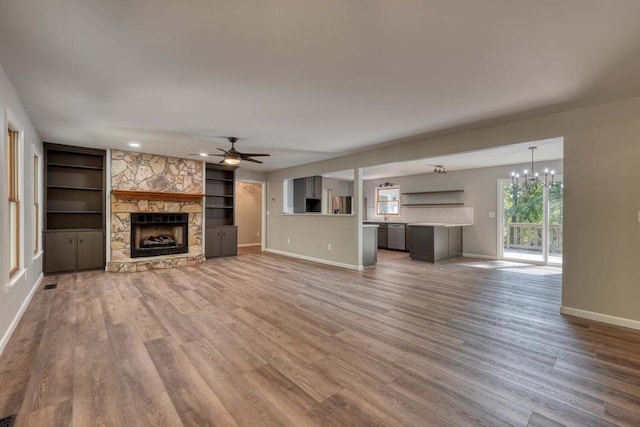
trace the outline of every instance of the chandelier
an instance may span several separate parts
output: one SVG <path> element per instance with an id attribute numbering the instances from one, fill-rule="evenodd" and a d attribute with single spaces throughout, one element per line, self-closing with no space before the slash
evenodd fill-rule
<path id="1" fill-rule="evenodd" d="M 544 178 L 540 177 L 539 173 L 535 172 L 534 159 L 534 152 L 537 147 L 533 146 L 528 148 L 531 152 L 531 172 L 529 175 L 529 171 L 525 169 L 523 172 L 524 176 L 523 183 L 519 183 L 520 174 L 515 172 L 511 172 L 512 184 L 517 187 L 520 186 L 524 186 L 528 187 L 531 185 L 536 187 L 539 183 L 545 187 L 553 186 L 555 172 L 554 170 L 544 169 Z"/>
<path id="2" fill-rule="evenodd" d="M 434 168 L 433 173 L 437 173 L 439 174 L 446 175 L 446 170 L 444 166 L 442 165 L 434 165 Z"/>

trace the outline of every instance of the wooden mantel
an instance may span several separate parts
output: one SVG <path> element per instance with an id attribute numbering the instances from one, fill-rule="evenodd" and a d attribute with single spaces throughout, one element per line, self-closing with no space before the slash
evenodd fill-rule
<path id="1" fill-rule="evenodd" d="M 111 191 L 113 195 L 120 199 L 127 200 L 142 200 L 165 201 L 201 201 L 205 194 L 197 193 L 164 192 L 131 190 L 121 190 L 115 189 Z"/>

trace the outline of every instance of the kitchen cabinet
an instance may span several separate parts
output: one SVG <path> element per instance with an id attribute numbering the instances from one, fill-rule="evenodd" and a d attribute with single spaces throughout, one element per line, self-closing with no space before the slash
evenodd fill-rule
<path id="1" fill-rule="evenodd" d="M 237 255 L 237 226 L 211 226 L 213 227 L 208 227 L 205 233 L 205 257 L 209 258 L 227 256 L 233 256 Z"/>
<path id="2" fill-rule="evenodd" d="M 462 255 L 462 226 L 439 226 L 417 225 L 408 225 L 410 237 L 409 255 L 412 259 L 430 262 L 434 263 L 446 259 Z"/>
<path id="3" fill-rule="evenodd" d="M 309 177 L 298 178 L 294 179 L 294 213 L 321 213 L 322 184 L 322 176 L 311 176 Z"/>
<path id="4" fill-rule="evenodd" d="M 306 199 L 320 199 L 322 196 L 322 176 L 311 176 L 309 177 L 305 177 L 305 183 Z"/>
<path id="5" fill-rule="evenodd" d="M 388 238 L 387 240 L 388 235 L 387 224 L 385 223 L 379 223 L 378 226 L 379 226 L 378 231 L 378 248 L 386 249 L 388 244 Z"/>
<path id="6" fill-rule="evenodd" d="M 44 249 L 45 247 L 45 271 L 48 273 L 55 273 L 80 270 L 87 270 L 104 268 L 105 263 L 105 251 L 104 232 L 100 230 L 98 231 L 50 231 L 45 234 Z"/>

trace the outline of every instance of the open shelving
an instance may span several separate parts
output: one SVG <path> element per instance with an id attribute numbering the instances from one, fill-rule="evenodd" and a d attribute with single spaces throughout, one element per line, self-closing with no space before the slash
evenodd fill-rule
<path id="1" fill-rule="evenodd" d="M 401 195 L 405 197 L 405 202 L 401 204 L 404 207 L 455 207 L 464 206 L 464 203 L 460 200 L 459 195 L 465 191 L 462 189 L 452 189 L 450 190 L 435 190 L 431 191 L 409 192 L 402 193 Z"/>

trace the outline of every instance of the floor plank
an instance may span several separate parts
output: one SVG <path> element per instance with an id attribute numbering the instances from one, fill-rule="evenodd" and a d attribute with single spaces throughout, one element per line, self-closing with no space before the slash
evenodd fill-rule
<path id="1" fill-rule="evenodd" d="M 363 425 L 407 426 L 454 425 L 640 425 L 640 332 L 561 315 L 561 269 L 460 258 L 435 265 L 412 261 L 402 252 L 380 251 L 379 263 L 362 271 L 345 270 L 264 253 L 252 248 L 241 250 L 238 257 L 209 260 L 198 266 L 138 273 L 87 272 L 45 277 L 45 283 L 58 283 L 58 289 L 37 291 L 0 359 L 0 417 L 18 412 L 17 425 L 83 426 L 88 425 L 155 426 L 258 425 L 324 426 Z"/>

